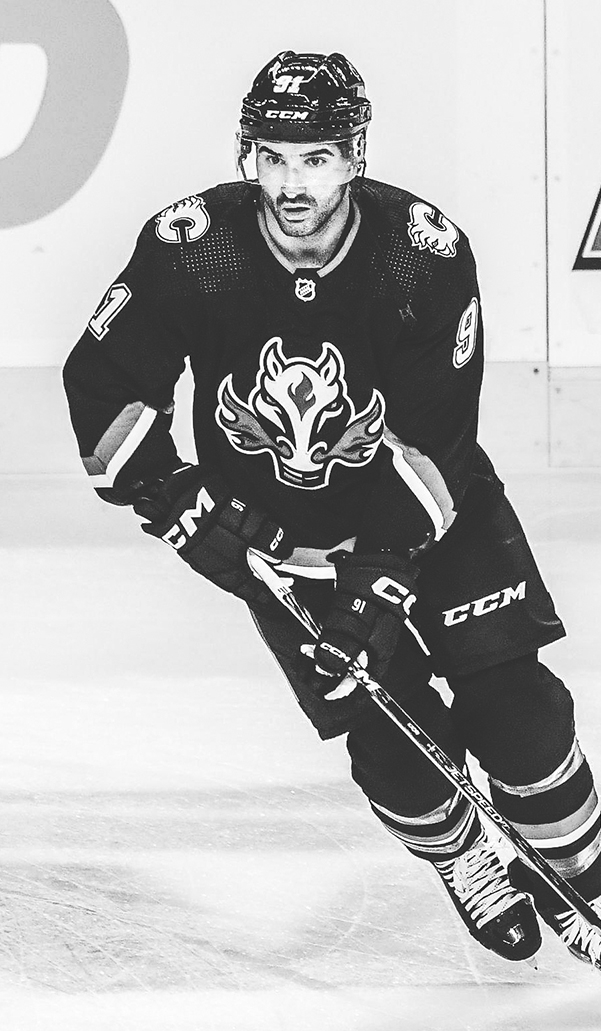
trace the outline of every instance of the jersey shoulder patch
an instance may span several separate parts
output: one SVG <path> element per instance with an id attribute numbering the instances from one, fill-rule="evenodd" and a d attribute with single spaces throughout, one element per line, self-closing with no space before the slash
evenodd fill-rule
<path id="1" fill-rule="evenodd" d="M 178 200 L 157 213 L 150 222 L 154 224 L 154 231 L 157 238 L 164 243 L 185 245 L 199 241 L 210 229 L 212 225 L 219 225 L 225 216 L 245 198 L 248 192 L 247 183 L 230 183 L 220 185 Z"/>
<path id="2" fill-rule="evenodd" d="M 211 219 L 204 198 L 200 195 L 191 195 L 165 208 L 154 217 L 156 235 L 160 241 L 169 244 L 185 244 L 195 242 L 205 235 L 211 224 Z"/>
<path id="3" fill-rule="evenodd" d="M 161 210 L 146 222 L 140 238 L 140 253 L 152 268 L 158 293 L 163 296 L 220 293 L 236 288 L 247 275 L 248 265 L 243 236 L 239 232 L 237 212 L 251 200 L 252 189 L 247 183 L 231 183 L 221 185 L 181 199 Z"/>
<path id="4" fill-rule="evenodd" d="M 459 230 L 442 212 L 433 205 L 423 201 L 414 201 L 410 208 L 410 216 L 407 227 L 412 246 L 416 247 L 420 250 L 428 249 L 432 253 L 445 258 L 454 258 L 457 254 L 457 243 L 459 239 Z"/>
<path id="5" fill-rule="evenodd" d="M 433 204 L 408 191 L 372 180 L 363 180 L 356 194 L 361 209 L 378 239 L 378 257 L 373 260 L 379 264 L 382 282 L 395 283 L 397 305 L 406 334 L 416 335 L 422 328 L 431 334 L 457 317 L 457 312 L 463 311 L 468 300 L 476 296 L 475 264 L 468 240 L 460 228 Z M 462 342 L 458 342 L 457 361 L 465 365 L 471 352 Z"/>
<path id="6" fill-rule="evenodd" d="M 447 258 L 456 257 L 461 231 L 442 211 L 433 204 L 408 191 L 373 180 L 363 180 L 367 196 L 374 201 L 379 212 L 383 231 L 392 231 L 399 236 L 399 241 L 415 251 Z"/>

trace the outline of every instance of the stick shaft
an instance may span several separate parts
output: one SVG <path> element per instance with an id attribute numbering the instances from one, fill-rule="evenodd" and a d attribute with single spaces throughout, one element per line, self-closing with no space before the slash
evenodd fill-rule
<path id="1" fill-rule="evenodd" d="M 372 699 L 433 764 L 497 829 L 513 846 L 518 854 L 575 910 L 591 925 L 601 930 L 601 919 L 584 899 L 504 817 L 467 777 L 452 760 L 387 692 L 359 665 L 355 664 L 350 673 L 370 695 Z M 320 628 L 308 610 L 295 596 L 291 587 L 292 579 L 280 577 L 274 569 L 259 553 L 249 548 L 248 561 L 253 573 L 262 580 L 274 595 L 309 632 L 315 638 L 320 636 Z"/>

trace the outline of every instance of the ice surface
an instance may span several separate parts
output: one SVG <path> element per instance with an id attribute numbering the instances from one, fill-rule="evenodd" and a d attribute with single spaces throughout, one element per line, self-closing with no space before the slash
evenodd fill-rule
<path id="1" fill-rule="evenodd" d="M 499 960 L 468 938 L 432 869 L 409 856 L 377 823 L 349 777 L 344 741 L 321 743 L 305 719 L 245 615 L 244 606 L 201 581 L 158 542 L 140 535 L 132 513 L 100 505 L 79 479 L 4 480 L 0 503 L 4 673 L 0 693 L 0 1023 L 2 1031 L 328 1031 L 577 1031 L 601 1027 L 601 976 L 570 959 L 554 936 L 546 934 L 538 971 Z M 601 474 L 560 472 L 512 478 L 509 486 L 570 637 L 544 651 L 543 658 L 569 685 L 576 699 L 580 740 L 601 779 L 598 617 L 601 606 Z"/>

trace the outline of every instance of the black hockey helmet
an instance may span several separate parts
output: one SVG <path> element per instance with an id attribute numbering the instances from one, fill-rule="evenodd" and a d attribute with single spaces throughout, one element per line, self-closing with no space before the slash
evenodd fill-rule
<path id="1" fill-rule="evenodd" d="M 343 55 L 336 53 L 328 55 L 285 51 L 280 53 L 265 66 L 256 77 L 249 93 L 243 98 L 239 137 L 243 140 L 254 141 L 258 139 L 300 142 L 307 140 L 324 141 L 349 140 L 366 128 L 371 118 L 371 106 L 365 95 L 365 85 L 359 73 Z"/>

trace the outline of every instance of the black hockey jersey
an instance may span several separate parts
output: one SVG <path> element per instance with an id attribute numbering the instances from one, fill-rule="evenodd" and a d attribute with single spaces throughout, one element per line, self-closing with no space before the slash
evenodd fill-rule
<path id="1" fill-rule="evenodd" d="M 225 184 L 178 202 L 147 221 L 128 266 L 111 285 L 65 365 L 64 376 L 74 426 L 86 470 L 103 498 L 127 504 L 140 485 L 168 473 L 179 461 L 170 432 L 174 388 L 188 357 L 195 378 L 194 429 L 199 465 L 225 479 L 235 495 L 259 506 L 291 533 L 299 547 L 327 548 L 357 536 L 362 550 L 389 548 L 405 555 L 442 536 L 452 522 L 480 453 L 476 446 L 477 413 L 483 363 L 482 322 L 474 261 L 465 235 L 434 206 L 409 193 L 367 178 L 352 183 L 352 219 L 341 247 L 325 268 L 295 269 L 274 253 L 259 216 L 258 188 L 245 183 Z"/>

